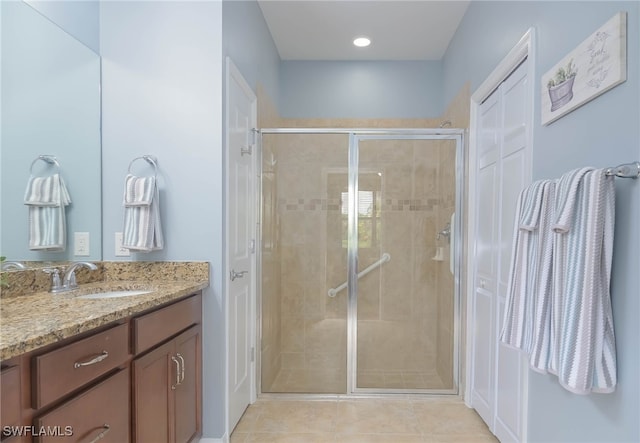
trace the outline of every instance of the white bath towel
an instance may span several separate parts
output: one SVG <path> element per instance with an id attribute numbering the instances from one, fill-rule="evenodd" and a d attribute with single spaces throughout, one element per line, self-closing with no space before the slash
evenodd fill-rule
<path id="1" fill-rule="evenodd" d="M 509 279 L 507 289 L 503 326 L 500 337 L 501 341 L 510 346 L 528 353 L 531 367 L 540 372 L 546 372 L 549 351 L 552 260 L 552 244 L 551 227 L 555 189 L 555 181 L 546 180 L 533 183 L 521 192 L 517 204 Z"/>
<path id="2" fill-rule="evenodd" d="M 613 177 L 607 177 L 603 169 L 584 168 L 566 173 L 558 183 L 554 247 L 554 284 L 555 366 L 560 384 L 569 391 L 580 394 L 613 392 L 617 383 L 614 329 L 609 289 L 611 268 L 615 206 L 615 195 Z"/>
<path id="3" fill-rule="evenodd" d="M 62 251 L 66 250 L 66 207 L 71 203 L 71 199 L 63 179 L 59 174 L 43 177 L 31 176 L 28 181 L 23 202 L 29 207 L 29 250 Z"/>
<path id="4" fill-rule="evenodd" d="M 124 209 L 123 247 L 134 251 L 147 252 L 154 250 L 162 249 L 164 244 L 161 225 L 159 202 L 159 191 L 157 185 L 156 177 L 137 177 L 129 173 L 126 177 L 123 201 Z"/>

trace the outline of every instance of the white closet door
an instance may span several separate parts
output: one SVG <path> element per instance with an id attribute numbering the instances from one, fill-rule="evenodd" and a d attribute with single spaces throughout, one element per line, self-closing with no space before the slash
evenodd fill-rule
<path id="1" fill-rule="evenodd" d="M 501 190 L 501 206 L 499 212 L 499 222 L 498 279 L 496 315 L 496 384 L 495 427 L 494 432 L 501 442 L 520 441 L 522 433 L 521 407 L 523 400 L 523 373 L 526 369 L 522 353 L 504 346 L 499 339 L 503 321 L 513 240 L 514 221 L 517 199 L 521 190 L 530 182 L 530 167 L 527 154 L 527 131 L 528 111 L 526 107 L 527 87 L 526 66 L 521 65 L 500 87 L 502 107 L 503 132 L 500 164 Z"/>
<path id="2" fill-rule="evenodd" d="M 499 183 L 498 168 L 501 113 L 498 93 L 494 93 L 481 105 L 479 121 L 482 130 L 479 137 L 478 150 L 477 192 L 478 196 L 475 210 L 478 215 L 476 229 L 476 264 L 474 322 L 475 329 L 473 334 L 474 362 L 472 401 L 473 406 L 488 424 L 493 423 L 494 395 L 493 359 L 494 339 L 494 304 L 497 268 L 495 244 L 497 243 L 497 211 Z"/>
<path id="3" fill-rule="evenodd" d="M 475 281 L 473 307 L 473 368 L 472 405 L 501 442 L 523 441 L 523 403 L 525 362 L 521 354 L 500 344 L 499 339 L 502 323 L 509 273 L 516 202 L 520 192 L 530 181 L 531 168 L 528 141 L 529 121 L 531 104 L 529 98 L 526 60 L 480 105 L 477 132 L 476 197 L 475 256 Z"/>

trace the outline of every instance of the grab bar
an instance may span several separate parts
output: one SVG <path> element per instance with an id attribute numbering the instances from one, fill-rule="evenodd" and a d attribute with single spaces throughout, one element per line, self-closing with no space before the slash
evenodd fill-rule
<path id="1" fill-rule="evenodd" d="M 384 263 L 390 261 L 391 258 L 389 253 L 384 253 L 379 260 L 375 262 L 368 267 L 359 273 L 358 272 L 357 278 L 359 279 L 383 264 Z M 346 282 L 335 288 L 328 289 L 328 296 L 333 298 L 339 292 L 347 287 L 348 282 Z"/>

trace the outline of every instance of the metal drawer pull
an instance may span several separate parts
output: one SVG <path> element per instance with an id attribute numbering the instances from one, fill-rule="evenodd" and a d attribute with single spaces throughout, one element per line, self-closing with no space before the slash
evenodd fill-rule
<path id="1" fill-rule="evenodd" d="M 185 363 L 184 359 L 181 355 L 180 353 L 176 353 L 177 357 L 180 359 L 181 363 L 181 375 L 180 382 L 181 384 L 184 380 L 185 376 Z"/>
<path id="2" fill-rule="evenodd" d="M 74 367 L 75 369 L 86 366 L 92 365 L 100 362 L 104 360 L 108 357 L 108 352 L 104 349 L 101 354 L 90 360 L 85 362 L 76 362 L 74 363 Z"/>
<path id="3" fill-rule="evenodd" d="M 104 430 L 97 435 L 94 439 L 89 442 L 90 443 L 95 443 L 97 442 L 106 436 L 106 434 L 110 431 L 110 427 L 108 424 L 104 424 L 103 427 Z"/>
<path id="4" fill-rule="evenodd" d="M 181 385 L 181 379 L 180 362 L 173 356 L 171 356 L 171 360 L 176 364 L 176 383 L 170 387 L 173 390 L 175 390 L 177 386 Z"/>

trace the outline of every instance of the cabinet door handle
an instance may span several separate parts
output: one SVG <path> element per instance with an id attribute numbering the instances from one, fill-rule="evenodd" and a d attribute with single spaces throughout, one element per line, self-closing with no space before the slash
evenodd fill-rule
<path id="1" fill-rule="evenodd" d="M 180 373 L 181 375 L 180 380 L 180 384 L 184 381 L 185 375 L 185 361 L 183 357 L 182 357 L 180 353 L 177 353 L 176 356 L 180 359 L 181 363 L 181 369 Z"/>
<path id="2" fill-rule="evenodd" d="M 176 364 L 176 383 L 170 387 L 173 390 L 175 390 L 177 386 L 181 385 L 181 379 L 180 362 L 173 356 L 171 356 L 171 360 Z"/>
<path id="3" fill-rule="evenodd" d="M 98 363 L 106 359 L 109 355 L 107 351 L 103 350 L 101 354 L 92 359 L 85 362 L 75 362 L 74 364 L 74 368 L 76 369 L 81 367 L 88 366 Z"/>
<path id="4" fill-rule="evenodd" d="M 102 427 L 103 431 L 98 434 L 94 439 L 89 442 L 90 443 L 95 443 L 97 442 L 106 436 L 106 434 L 110 431 L 110 427 L 108 424 L 104 424 Z"/>

